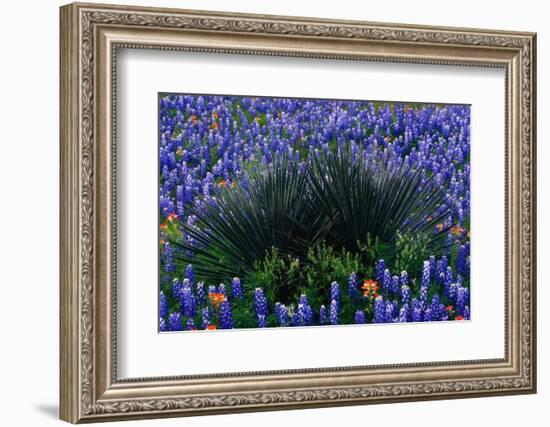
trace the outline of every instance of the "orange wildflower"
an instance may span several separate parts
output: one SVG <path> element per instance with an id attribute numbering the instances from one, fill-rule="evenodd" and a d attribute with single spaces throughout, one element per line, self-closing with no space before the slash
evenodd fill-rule
<path id="1" fill-rule="evenodd" d="M 212 114 L 212 118 L 213 120 L 217 120 L 218 118 L 219 117 L 217 112 L 213 112 Z"/>
<path id="2" fill-rule="evenodd" d="M 452 311 L 453 310 L 453 306 L 451 305 L 449 305 L 445 308 L 449 311 Z"/>
<path id="3" fill-rule="evenodd" d="M 218 307 L 220 303 L 224 301 L 225 300 L 225 296 L 221 293 L 217 292 L 219 293 L 210 292 L 212 293 L 209 293 L 209 298 L 212 304 L 216 307 Z"/>
<path id="4" fill-rule="evenodd" d="M 363 295 L 366 297 L 373 296 L 375 299 L 378 295 L 377 292 L 379 287 L 377 281 L 376 281 L 372 279 L 366 279 L 360 289 L 364 290 Z"/>
<path id="5" fill-rule="evenodd" d="M 190 118 L 191 123 L 194 124 L 197 122 L 197 118 L 196 115 L 191 115 Z"/>
<path id="6" fill-rule="evenodd" d="M 460 320 L 464 320 L 464 317 L 460 315 L 458 316 L 456 316 L 455 320 L 460 321 Z"/>
<path id="7" fill-rule="evenodd" d="M 217 329 L 216 325 L 210 324 L 212 325 L 209 325 L 205 328 L 208 330 L 215 330 Z"/>
<path id="8" fill-rule="evenodd" d="M 225 179 L 221 179 L 218 183 L 218 185 L 222 187 L 226 187 L 227 185 L 227 181 Z"/>
<path id="9" fill-rule="evenodd" d="M 440 232 L 444 229 L 444 227 L 443 223 L 440 223 L 436 225 L 436 229 Z"/>
<path id="10" fill-rule="evenodd" d="M 462 233 L 466 230 L 458 225 L 454 225 L 456 226 L 451 227 L 450 231 L 454 236 L 458 236 L 462 235 Z"/>
<path id="11" fill-rule="evenodd" d="M 176 219 L 177 219 L 177 215 L 174 213 L 170 214 L 167 218 L 167 221 L 172 222 Z"/>
<path id="12" fill-rule="evenodd" d="M 217 130 L 219 126 L 217 122 L 213 122 L 210 127 L 212 128 L 210 129 Z"/>

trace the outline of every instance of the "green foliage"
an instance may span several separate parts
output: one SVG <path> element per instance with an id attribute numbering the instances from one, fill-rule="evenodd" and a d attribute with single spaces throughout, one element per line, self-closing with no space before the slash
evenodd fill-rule
<path id="1" fill-rule="evenodd" d="M 395 251 L 394 272 L 407 271 L 410 275 L 414 277 L 419 275 L 424 260 L 426 260 L 429 256 L 428 245 L 426 239 L 423 235 L 418 236 L 411 233 L 404 233 L 398 232 L 395 244 Z"/>
<path id="2" fill-rule="evenodd" d="M 353 254 L 344 250 L 337 252 L 332 246 L 327 246 L 324 241 L 308 250 L 307 257 L 307 262 L 304 267 L 306 278 L 307 287 L 305 290 L 311 305 L 319 306 L 329 301 L 330 283 L 336 281 L 345 289 L 348 277 L 351 272 L 358 272 L 361 268 L 360 258 L 358 254 Z"/>
<path id="3" fill-rule="evenodd" d="M 245 282 L 245 291 L 249 290 L 251 293 L 255 287 L 262 287 L 268 301 L 272 303 L 277 302 L 287 303 L 295 300 L 299 297 L 301 288 L 305 275 L 299 259 L 295 258 L 288 254 L 285 256 L 280 256 L 279 251 L 273 247 L 263 260 L 255 263 L 254 270 L 249 274 L 248 278 Z"/>

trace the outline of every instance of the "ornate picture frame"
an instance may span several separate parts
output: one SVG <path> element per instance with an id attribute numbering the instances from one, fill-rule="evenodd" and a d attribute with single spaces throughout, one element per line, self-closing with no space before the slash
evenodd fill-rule
<path id="1" fill-rule="evenodd" d="M 528 393 L 536 392 L 536 35 L 531 33 L 346 21 L 76 3 L 61 7 L 60 70 L 61 201 L 60 206 L 60 418 L 71 423 L 287 409 Z M 500 359 L 345 367 L 172 377 L 117 379 L 116 288 L 117 246 L 116 223 L 116 61 L 119 48 L 184 51 L 425 64 L 496 67 L 506 70 L 505 106 L 505 230 L 505 357 Z"/>

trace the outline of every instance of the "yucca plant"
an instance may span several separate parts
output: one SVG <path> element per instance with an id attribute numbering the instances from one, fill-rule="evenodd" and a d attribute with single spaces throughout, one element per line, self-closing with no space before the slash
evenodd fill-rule
<path id="1" fill-rule="evenodd" d="M 237 185 L 232 188 L 219 188 L 212 197 L 202 199 L 199 204 L 191 209 L 191 213 L 198 218 L 194 225 L 183 225 L 183 232 L 193 239 L 193 244 L 180 241 L 174 243 L 182 249 L 175 257 L 182 263 L 192 263 L 197 274 L 207 279 L 219 280 L 236 275 L 243 275 L 247 272 L 253 270 L 256 262 L 264 260 L 265 256 L 275 248 L 281 256 L 299 256 L 306 253 L 309 246 L 323 235 L 328 225 L 326 218 L 320 217 L 312 203 L 307 171 L 302 164 L 287 156 L 281 156 L 268 165 L 259 165 L 247 178 L 248 185 Z"/>
<path id="2" fill-rule="evenodd" d="M 326 230 L 325 238 L 329 244 L 354 252 L 359 252 L 362 246 L 369 238 L 382 243 L 390 250 L 388 255 L 392 255 L 398 235 L 413 235 L 432 254 L 442 254 L 447 248 L 446 233 L 434 233 L 435 225 L 443 222 L 450 214 L 446 194 L 429 182 L 422 179 L 422 170 L 411 168 L 407 162 L 382 161 L 364 155 L 363 150 L 353 153 L 349 146 L 321 152 L 311 160 L 308 170 L 313 203 L 319 211 L 320 215 L 330 220 L 330 228 Z"/>
<path id="3" fill-rule="evenodd" d="M 422 170 L 412 170 L 406 163 L 395 164 L 367 158 L 362 151 L 354 154 L 350 148 L 323 151 L 304 164 L 282 155 L 268 165 L 260 165 L 247 176 L 247 185 L 237 185 L 233 188 L 220 188 L 211 196 L 201 199 L 190 211 L 198 219 L 193 225 L 183 224 L 182 231 L 194 242 L 179 241 L 173 242 L 182 249 L 173 256 L 183 264 L 192 263 L 197 274 L 205 279 L 217 281 L 238 275 L 243 276 L 252 271 L 275 249 L 281 258 L 297 258 L 305 269 L 308 262 L 308 249 L 324 242 L 338 251 L 346 251 L 356 254 L 364 253 L 365 243 L 376 242 L 386 249 L 385 259 L 395 258 L 398 236 L 411 236 L 430 254 L 439 255 L 447 246 L 446 233 L 434 233 L 435 225 L 441 223 L 449 214 L 445 193 L 422 179 Z M 375 260 L 363 259 L 368 263 Z"/>

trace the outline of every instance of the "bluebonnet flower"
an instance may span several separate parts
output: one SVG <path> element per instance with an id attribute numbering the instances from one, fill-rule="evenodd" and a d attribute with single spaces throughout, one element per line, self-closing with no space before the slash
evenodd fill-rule
<path id="1" fill-rule="evenodd" d="M 164 318 L 167 316 L 168 312 L 168 303 L 166 297 L 163 292 L 164 291 L 160 291 L 159 306 L 159 312 L 160 318 Z"/>
<path id="2" fill-rule="evenodd" d="M 446 256 L 442 256 L 440 260 L 438 261 L 437 262 L 436 271 L 436 275 L 435 279 L 438 284 L 443 284 L 444 280 L 445 280 L 445 276 L 448 265 L 448 261 Z"/>
<path id="3" fill-rule="evenodd" d="M 203 329 L 207 329 L 211 324 L 211 316 L 210 311 L 208 307 L 204 307 L 201 312 L 201 316 L 202 326 Z"/>
<path id="4" fill-rule="evenodd" d="M 465 307 L 467 302 L 466 297 L 467 297 L 466 293 L 466 289 L 464 287 L 460 286 L 457 290 L 456 303 L 456 311 L 457 315 L 462 316 L 463 316 Z"/>
<path id="5" fill-rule="evenodd" d="M 402 304 L 404 304 L 410 302 L 412 295 L 412 293 L 409 286 L 405 284 L 401 286 L 401 300 Z"/>
<path id="6" fill-rule="evenodd" d="M 384 272 L 383 278 L 382 287 L 386 292 L 391 292 L 392 287 L 393 283 L 392 277 L 389 270 L 387 268 Z"/>
<path id="7" fill-rule="evenodd" d="M 295 323 L 302 326 L 311 325 L 313 322 L 313 311 L 308 302 L 308 297 L 303 293 L 300 298 L 296 314 L 296 318 Z"/>
<path id="8" fill-rule="evenodd" d="M 394 275 L 391 280 L 391 284 L 389 289 L 390 291 L 393 295 L 397 295 L 399 291 L 400 287 L 399 282 L 400 284 L 399 276 L 395 275 Z"/>
<path id="9" fill-rule="evenodd" d="M 330 306 L 329 320 L 331 325 L 337 325 L 339 321 L 338 306 L 338 302 L 334 299 L 332 299 Z"/>
<path id="10" fill-rule="evenodd" d="M 465 277 L 468 277 L 470 273 L 470 246 L 469 241 L 459 247 L 456 263 L 456 266 L 458 273 Z"/>
<path id="11" fill-rule="evenodd" d="M 225 297 L 227 297 L 227 291 L 226 287 L 224 283 L 220 283 L 218 286 L 218 293 L 220 293 Z"/>
<path id="12" fill-rule="evenodd" d="M 326 306 L 325 305 L 321 305 L 320 307 L 319 314 L 319 323 L 322 325 L 324 325 L 328 323 L 327 312 Z"/>
<path id="13" fill-rule="evenodd" d="M 390 301 L 387 301 L 386 304 L 385 323 L 391 323 L 397 320 L 396 311 L 397 306 L 394 302 Z"/>
<path id="14" fill-rule="evenodd" d="M 164 271 L 168 273 L 171 273 L 175 271 L 175 268 L 173 254 L 173 250 L 171 245 L 169 242 L 165 242 L 163 248 L 162 256 L 163 266 Z"/>
<path id="15" fill-rule="evenodd" d="M 340 286 L 338 282 L 334 281 L 333 281 L 330 286 L 330 293 L 331 305 L 333 300 L 334 302 L 335 300 L 337 310 L 339 310 L 341 299 Z"/>
<path id="16" fill-rule="evenodd" d="M 196 289 L 197 303 L 200 305 L 204 305 L 206 299 L 206 295 L 204 286 L 204 282 L 201 281 L 196 284 Z"/>
<path id="17" fill-rule="evenodd" d="M 384 323 L 386 319 L 386 305 L 384 300 L 382 296 L 378 296 L 375 300 L 374 307 L 374 323 Z"/>
<path id="18" fill-rule="evenodd" d="M 424 311 L 422 321 L 427 322 L 438 320 L 433 317 L 434 313 L 432 311 L 431 307 L 427 307 Z"/>
<path id="19" fill-rule="evenodd" d="M 232 309 L 230 304 L 228 300 L 224 299 L 220 305 L 220 314 L 219 312 L 220 327 L 223 329 L 229 329 L 233 328 L 233 324 Z"/>
<path id="20" fill-rule="evenodd" d="M 421 281 L 421 287 L 424 288 L 428 289 L 430 286 L 431 277 L 430 270 L 430 262 L 428 261 L 424 261 L 422 270 Z"/>
<path id="21" fill-rule="evenodd" d="M 358 298 L 358 278 L 356 273 L 354 272 L 353 272 L 349 275 L 348 280 L 348 294 L 350 298 L 354 301 Z"/>
<path id="22" fill-rule="evenodd" d="M 289 322 L 289 318 L 287 308 L 282 304 L 278 302 L 276 302 L 274 310 L 275 316 L 280 326 L 288 326 Z"/>
<path id="23" fill-rule="evenodd" d="M 441 304 L 439 295 L 435 294 L 432 298 L 431 309 L 431 313 L 432 319 L 430 320 L 438 321 L 442 320 L 445 315 L 445 307 Z"/>
<path id="24" fill-rule="evenodd" d="M 241 282 L 239 278 L 238 277 L 234 277 L 231 282 L 232 292 L 232 297 L 238 299 L 242 299 L 243 297 L 243 292 Z"/>
<path id="25" fill-rule="evenodd" d="M 196 302 L 190 283 L 189 279 L 185 278 L 183 282 L 179 293 L 179 297 L 181 306 L 181 311 L 183 316 L 191 317 L 195 316 Z"/>
<path id="26" fill-rule="evenodd" d="M 409 280 L 408 275 L 406 271 L 402 271 L 400 277 L 400 284 L 401 286 L 406 285 L 408 286 L 409 284 Z"/>
<path id="27" fill-rule="evenodd" d="M 159 319 L 159 328 L 161 332 L 165 332 L 168 331 L 168 325 L 166 323 L 165 318 L 161 317 Z"/>
<path id="28" fill-rule="evenodd" d="M 179 331 L 183 330 L 182 318 L 180 313 L 178 312 L 174 312 L 169 314 L 169 325 L 170 331 Z"/>
<path id="29" fill-rule="evenodd" d="M 470 309 L 468 305 L 467 304 L 464 308 L 464 312 L 463 316 L 465 320 L 470 320 Z"/>
<path id="30" fill-rule="evenodd" d="M 398 320 L 400 323 L 408 322 L 410 314 L 409 313 L 409 305 L 406 301 L 401 307 L 399 311 L 399 315 Z"/>
<path id="31" fill-rule="evenodd" d="M 443 284 L 444 286 L 444 292 L 448 299 L 451 299 L 451 296 L 453 292 L 451 288 L 454 280 L 453 275 L 452 268 L 448 265 L 445 275 Z"/>
<path id="32" fill-rule="evenodd" d="M 430 274 L 432 278 L 435 276 L 436 272 L 436 259 L 434 255 L 432 255 L 429 257 L 430 273 Z"/>
<path id="33" fill-rule="evenodd" d="M 423 303 L 419 300 L 415 298 L 412 303 L 413 304 L 412 309 L 412 321 L 415 322 L 422 322 L 423 320 L 424 309 L 423 308 Z"/>
<path id="34" fill-rule="evenodd" d="M 354 318 L 356 324 L 364 324 L 366 323 L 366 319 L 365 314 L 362 310 L 357 310 Z"/>
<path id="35" fill-rule="evenodd" d="M 257 321 L 259 327 L 266 327 L 266 322 L 268 311 L 267 301 L 265 297 L 264 293 L 262 289 L 258 287 L 255 289 L 254 296 L 254 307 Z"/>
<path id="36" fill-rule="evenodd" d="M 381 259 L 377 261 L 375 268 L 375 272 L 376 280 L 379 284 L 383 286 L 384 280 L 384 276 L 386 268 L 385 261 Z"/>

